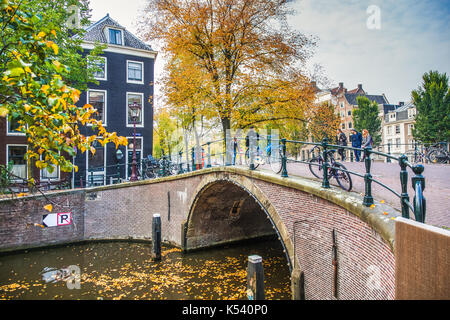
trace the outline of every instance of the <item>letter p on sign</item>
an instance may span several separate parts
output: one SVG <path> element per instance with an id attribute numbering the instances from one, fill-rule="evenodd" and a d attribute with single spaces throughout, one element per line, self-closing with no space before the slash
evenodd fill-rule
<path id="1" fill-rule="evenodd" d="M 69 225 L 71 224 L 71 212 L 66 212 L 68 213 L 58 213 L 57 216 L 57 224 L 58 226 Z"/>

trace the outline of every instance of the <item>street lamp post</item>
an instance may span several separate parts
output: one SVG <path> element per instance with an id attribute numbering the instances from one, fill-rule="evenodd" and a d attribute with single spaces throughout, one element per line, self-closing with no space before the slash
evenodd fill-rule
<path id="1" fill-rule="evenodd" d="M 141 112 L 141 107 L 135 102 L 132 103 L 134 104 L 129 105 L 130 115 L 133 122 L 133 129 L 134 127 L 133 136 L 133 149 L 132 166 L 132 170 L 130 178 L 130 181 L 137 181 L 138 179 L 137 175 L 136 174 L 136 164 L 137 166 L 136 157 L 136 123 L 137 119 L 139 119 Z"/>

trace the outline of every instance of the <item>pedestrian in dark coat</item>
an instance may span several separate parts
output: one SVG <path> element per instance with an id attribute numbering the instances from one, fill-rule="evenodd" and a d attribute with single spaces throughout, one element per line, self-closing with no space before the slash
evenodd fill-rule
<path id="1" fill-rule="evenodd" d="M 340 129 L 338 129 L 337 132 L 336 141 L 337 139 L 337 144 L 341 146 L 347 146 L 347 138 L 344 132 Z M 338 148 L 338 153 L 341 157 L 341 160 L 344 161 L 345 159 L 345 152 L 344 148 Z"/>
<path id="2" fill-rule="evenodd" d="M 352 129 L 351 133 L 350 138 L 352 145 L 352 147 L 357 148 L 361 148 L 362 144 L 362 134 L 354 129 Z M 360 161 L 360 150 L 353 150 L 355 158 L 355 161 L 358 162 Z"/>

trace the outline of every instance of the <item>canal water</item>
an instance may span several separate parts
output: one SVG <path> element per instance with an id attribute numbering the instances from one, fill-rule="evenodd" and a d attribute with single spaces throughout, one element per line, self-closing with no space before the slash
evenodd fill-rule
<path id="1" fill-rule="evenodd" d="M 246 300 L 246 271 L 248 256 L 255 254 L 262 255 L 265 279 L 266 299 L 290 299 L 290 289 L 289 268 L 280 242 L 275 240 L 266 240 L 182 254 L 180 249 L 166 246 L 162 247 L 162 260 L 154 263 L 151 258 L 151 243 L 113 242 L 101 242 L 69 245 L 4 255 L 0 255 L 0 299 L 114 299 L 146 299 L 155 300 L 159 299 Z M 80 278 L 66 278 L 72 270 Z"/>

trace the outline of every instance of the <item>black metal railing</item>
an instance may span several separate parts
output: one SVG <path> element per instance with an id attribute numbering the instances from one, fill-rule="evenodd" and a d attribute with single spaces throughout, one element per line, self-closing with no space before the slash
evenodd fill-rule
<path id="1" fill-rule="evenodd" d="M 402 215 L 405 219 L 410 217 L 410 211 L 414 214 L 416 221 L 425 222 L 426 208 L 426 200 L 423 194 L 425 187 L 425 179 L 423 175 L 424 166 L 420 164 L 413 164 L 405 154 L 398 156 L 368 148 L 358 148 L 333 144 L 325 139 L 320 142 L 313 142 L 282 139 L 268 136 L 267 140 L 274 150 L 280 150 L 280 157 L 281 169 L 279 173 L 282 178 L 289 178 L 288 163 L 302 163 L 311 166 L 320 166 L 323 174 L 321 184 L 322 188 L 330 188 L 329 169 L 341 171 L 360 178 L 364 179 L 364 195 L 362 205 L 369 207 L 374 204 L 374 198 L 372 192 L 372 184 L 374 183 L 386 189 L 399 199 Z M 248 156 L 247 164 L 250 170 L 255 170 L 255 152 L 250 149 L 258 144 L 257 137 L 252 137 L 250 146 L 246 146 L 246 153 L 239 147 L 230 147 L 225 144 L 223 139 L 211 141 L 175 153 L 155 160 L 159 165 L 159 173 L 154 175 L 148 174 L 148 160 L 144 159 L 138 165 L 137 173 L 140 179 L 147 179 L 195 171 L 216 166 L 242 165 L 242 157 L 238 165 L 237 157 Z M 125 181 L 125 172 L 132 164 L 118 164 L 107 167 L 90 168 L 85 176 L 81 178 L 81 187 L 88 186 L 93 186 L 100 183 L 107 184 Z M 400 192 L 373 177 L 372 163 L 375 156 L 384 159 L 388 162 L 396 161 L 399 165 L 400 181 Z M 344 149 L 352 154 L 358 150 L 364 157 L 364 173 L 349 170 L 342 166 L 337 167 L 333 166 L 334 161 L 329 161 L 333 150 Z M 415 174 L 411 179 L 414 193 L 412 202 L 408 193 L 408 167 Z M 299 145 L 298 152 L 294 158 L 287 155 L 288 146 L 293 144 Z M 323 160 L 320 164 L 311 161 L 316 155 L 318 149 Z M 235 138 L 240 144 L 245 138 Z M 304 149 L 309 146 L 314 146 L 314 150 Z M 104 175 L 97 177 L 99 171 L 103 171 Z M 264 141 L 264 137 L 259 137 L 259 141 Z M 116 172 L 107 174 L 108 172 L 112 172 L 115 168 Z M 299 159 L 298 154 L 302 154 Z M 121 169 L 125 166 L 125 170 Z"/>
<path id="2" fill-rule="evenodd" d="M 350 174 L 363 178 L 365 186 L 364 191 L 363 205 L 368 207 L 374 204 L 372 192 L 372 183 L 376 183 L 392 193 L 399 198 L 402 210 L 402 216 L 409 219 L 409 210 L 413 212 L 416 221 L 425 222 L 426 202 L 423 192 L 425 187 L 425 179 L 422 174 L 424 170 L 424 166 L 420 164 L 412 164 L 405 155 L 398 157 L 368 148 L 358 148 L 331 144 L 325 139 L 320 143 L 307 142 L 303 141 L 297 141 L 281 139 L 283 153 L 282 160 L 282 176 L 287 177 L 287 166 L 286 143 L 293 143 L 318 146 L 322 149 L 322 157 L 324 160 L 322 164 L 323 173 L 322 188 L 330 188 L 328 177 L 328 169 L 333 169 L 347 172 Z M 372 155 L 375 155 L 398 161 L 400 168 L 400 177 L 401 193 L 396 192 L 394 189 L 378 180 L 373 178 L 371 169 L 372 163 Z M 329 148 L 341 148 L 353 151 L 361 151 L 364 155 L 365 175 L 349 170 L 330 166 L 328 159 L 328 152 Z M 413 203 L 410 202 L 407 185 L 408 185 L 408 167 L 416 174 L 412 178 L 412 182 L 415 193 Z M 310 162 L 295 160 L 289 160 L 295 162 L 311 164 Z"/>

